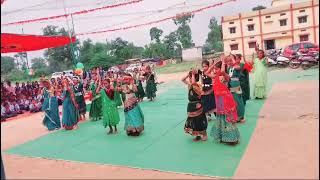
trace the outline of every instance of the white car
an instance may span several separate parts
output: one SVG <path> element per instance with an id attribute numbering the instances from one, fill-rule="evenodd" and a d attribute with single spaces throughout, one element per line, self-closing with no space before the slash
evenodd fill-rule
<path id="1" fill-rule="evenodd" d="M 63 74 L 62 72 L 56 72 L 52 74 L 51 78 L 57 79 L 55 78 L 61 78 Z"/>

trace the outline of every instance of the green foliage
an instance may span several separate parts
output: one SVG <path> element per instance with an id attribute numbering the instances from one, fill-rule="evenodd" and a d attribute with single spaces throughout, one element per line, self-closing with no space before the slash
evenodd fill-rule
<path id="1" fill-rule="evenodd" d="M 35 58 L 31 60 L 32 64 L 32 69 L 34 70 L 35 74 L 35 76 L 40 77 L 38 76 L 45 75 L 49 75 L 50 73 L 48 71 L 48 67 L 46 63 L 46 60 L 43 58 Z"/>
<path id="2" fill-rule="evenodd" d="M 161 37 L 163 32 L 162 30 L 157 28 L 158 27 L 154 27 L 150 29 L 150 33 L 151 41 L 154 41 L 155 39 L 156 43 L 160 43 L 160 37 Z"/>
<path id="3" fill-rule="evenodd" d="M 183 15 L 182 17 L 175 19 L 174 18 L 174 23 L 179 26 L 176 32 L 177 34 L 178 39 L 180 42 L 183 48 L 188 48 L 192 47 L 193 42 L 192 39 L 192 34 L 190 26 L 188 25 L 193 17 L 193 15 Z"/>
<path id="4" fill-rule="evenodd" d="M 178 42 L 178 36 L 176 32 L 171 32 L 169 35 L 165 36 L 163 41 L 166 46 L 168 52 L 168 56 L 171 57 L 180 56 L 182 52 L 182 48 L 180 44 Z"/>
<path id="5" fill-rule="evenodd" d="M 218 24 L 218 22 L 215 17 L 214 17 L 210 19 L 209 26 L 210 31 L 208 34 L 207 41 L 206 39 L 206 44 L 205 44 L 203 49 L 205 53 L 209 52 L 213 50 L 219 52 L 223 51 L 222 31 L 222 29 L 221 25 Z"/>
<path id="6" fill-rule="evenodd" d="M 28 76 L 24 71 L 16 69 L 14 69 L 10 71 L 7 75 L 6 79 L 12 81 L 18 81 L 22 80 L 27 79 Z"/>
<path id="7" fill-rule="evenodd" d="M 253 8 L 252 7 L 252 11 L 258 11 L 264 9 L 266 9 L 266 7 L 261 5 L 259 5 L 257 6 Z"/>
<path id="8" fill-rule="evenodd" d="M 75 64 L 74 65 L 74 60 L 72 52 L 72 46 L 75 52 L 79 49 L 79 41 L 77 41 L 71 45 L 68 45 L 54 48 L 50 48 L 43 53 L 48 60 L 49 64 L 49 71 L 52 72 L 62 71 L 65 70 L 72 69 Z M 43 29 L 43 35 L 54 36 L 69 36 L 68 32 L 63 28 L 60 28 L 60 29 L 56 26 L 49 25 Z M 72 31 L 71 34 L 75 34 Z"/>
<path id="9" fill-rule="evenodd" d="M 148 58 L 157 57 L 163 58 L 167 58 L 169 57 L 169 53 L 168 53 L 166 45 L 162 43 L 152 43 L 150 44 L 145 46 L 144 57 Z"/>
<path id="10" fill-rule="evenodd" d="M 1 56 L 1 75 L 3 75 L 7 74 L 15 68 L 14 58 L 7 56 Z"/>

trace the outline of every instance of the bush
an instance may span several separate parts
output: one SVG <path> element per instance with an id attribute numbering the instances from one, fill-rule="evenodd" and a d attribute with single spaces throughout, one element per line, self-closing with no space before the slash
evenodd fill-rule
<path id="1" fill-rule="evenodd" d="M 17 69 L 13 69 L 12 71 L 7 74 L 7 76 L 6 80 L 15 81 L 20 81 L 26 79 L 28 79 L 28 76 L 24 73 L 25 72 Z"/>

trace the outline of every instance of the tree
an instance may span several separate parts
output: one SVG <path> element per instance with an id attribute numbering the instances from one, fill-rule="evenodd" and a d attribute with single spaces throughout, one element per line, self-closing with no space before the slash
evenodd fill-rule
<path id="1" fill-rule="evenodd" d="M 62 71 L 65 70 L 73 68 L 74 65 L 71 45 L 66 45 L 67 46 L 63 46 L 54 48 L 50 48 L 46 50 L 44 54 L 47 59 L 49 63 L 49 68 L 50 72 Z M 54 36 L 69 36 L 68 32 L 63 28 L 58 29 L 58 26 L 55 26 L 49 25 L 43 29 L 43 35 Z M 79 46 L 79 41 L 74 42 L 72 45 L 73 46 L 75 51 L 79 50 L 78 44 Z M 71 32 L 72 36 L 75 32 Z"/>
<path id="2" fill-rule="evenodd" d="M 174 18 L 174 23 L 179 26 L 177 30 L 178 39 L 180 42 L 183 48 L 188 48 L 192 47 L 193 42 L 192 39 L 192 34 L 190 26 L 188 25 L 193 17 L 193 15 L 185 14 L 184 14 L 179 17 L 175 19 Z"/>
<path id="3" fill-rule="evenodd" d="M 259 5 L 257 6 L 253 8 L 252 7 L 252 11 L 258 11 L 264 9 L 266 9 L 266 7 L 261 5 Z"/>
<path id="4" fill-rule="evenodd" d="M 166 46 L 166 49 L 167 47 L 169 57 L 173 57 L 177 56 L 181 54 L 181 46 L 178 42 L 178 36 L 176 32 L 171 32 L 169 35 L 165 36 L 163 41 Z"/>
<path id="5" fill-rule="evenodd" d="M 3 75 L 7 74 L 15 68 L 14 58 L 7 56 L 1 56 L 1 75 Z"/>
<path id="6" fill-rule="evenodd" d="M 33 58 L 31 61 L 32 65 L 32 69 L 34 70 L 36 76 L 41 76 L 39 75 L 45 74 L 45 75 L 49 74 L 48 69 L 48 65 L 47 67 L 46 60 L 43 58 Z"/>
<path id="7" fill-rule="evenodd" d="M 147 58 L 157 57 L 164 58 L 168 58 L 169 56 L 167 49 L 165 45 L 166 44 L 160 43 L 152 43 L 150 44 L 145 46 L 144 57 Z"/>
<path id="8" fill-rule="evenodd" d="M 158 27 L 154 27 L 150 29 L 150 33 L 151 41 L 154 41 L 155 39 L 156 43 L 160 43 L 160 37 L 161 37 L 163 32 L 162 30 L 157 28 Z"/>
<path id="9" fill-rule="evenodd" d="M 204 46 L 204 52 L 209 52 L 213 50 L 220 52 L 223 51 L 222 33 L 222 29 L 221 25 L 218 24 L 218 22 L 215 17 L 212 17 L 210 20 L 209 24 L 208 28 L 209 26 L 210 31 L 207 38 L 206 43 Z"/>

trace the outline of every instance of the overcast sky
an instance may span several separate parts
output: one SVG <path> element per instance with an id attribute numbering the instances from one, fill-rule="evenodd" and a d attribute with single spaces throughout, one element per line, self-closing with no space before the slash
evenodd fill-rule
<path id="1" fill-rule="evenodd" d="M 211 4 L 225 1 L 223 0 L 143 0 L 142 2 L 117 8 L 101 10 L 82 15 L 74 16 L 74 24 L 76 33 L 90 32 L 99 30 L 110 29 L 138 24 L 156 20 L 171 16 L 181 12 L 193 10 Z M 1 6 L 1 24 L 19 21 L 64 14 L 63 3 L 64 1 L 67 13 L 109 5 L 131 0 L 91 0 L 87 1 L 81 0 L 6 0 Z M 235 15 L 240 12 L 250 11 L 254 7 L 258 5 L 271 6 L 271 0 L 237 0 L 236 2 L 232 2 L 225 5 L 207 10 L 199 13 L 195 15 L 190 24 L 191 27 L 193 40 L 196 45 L 203 45 L 209 32 L 208 25 L 210 18 L 214 16 L 220 21 L 221 16 Z M 101 34 L 82 36 L 78 37 L 81 41 L 88 38 L 92 39 L 95 43 L 96 41 L 105 42 L 105 39 L 111 40 L 120 37 L 139 46 L 143 46 L 150 42 L 149 29 L 155 26 L 163 30 L 165 36 L 177 28 L 171 20 L 154 25 L 141 27 L 133 29 Z M 42 35 L 42 29 L 47 25 L 55 25 L 67 28 L 67 21 L 63 18 L 55 20 L 9 26 L 1 26 L 1 33 L 21 33 L 23 28 L 24 34 L 33 34 Z M 134 12 L 139 12 L 163 9 L 169 7 L 172 9 L 159 13 L 140 14 Z M 28 52 L 29 59 L 43 55 L 43 51 L 35 51 L 33 52 Z M 132 13 L 129 15 L 122 15 L 127 13 Z M 69 23 L 71 27 L 70 19 Z"/>

